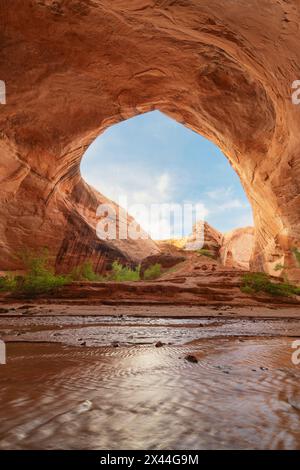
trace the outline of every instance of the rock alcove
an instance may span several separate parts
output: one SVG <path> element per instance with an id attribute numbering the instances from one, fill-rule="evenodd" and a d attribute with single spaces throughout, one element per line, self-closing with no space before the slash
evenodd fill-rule
<path id="1" fill-rule="evenodd" d="M 12 2 L 2 2 L 1 13 L 5 21 L 1 28 L 1 48 L 0 77 L 6 84 L 6 104 L 0 107 L 0 157 L 1 161 L 0 244 L 1 270 L 19 268 L 15 254 L 26 247 L 48 246 L 56 260 L 57 267 L 68 267 L 84 257 L 92 256 L 99 271 L 108 260 L 117 256 L 129 260 L 147 255 L 156 248 L 151 241 L 104 243 L 95 238 L 95 209 L 105 198 L 87 185 L 81 178 L 79 168 L 82 155 L 93 140 L 112 124 L 144 112 L 157 109 L 211 140 L 223 151 L 238 174 L 253 209 L 255 228 L 255 247 L 251 267 L 273 273 L 277 263 L 285 265 L 290 279 L 300 279 L 295 252 L 300 240 L 299 150 L 300 107 L 291 103 L 292 83 L 300 77 L 300 62 L 299 37 L 300 8 L 297 0 L 286 1 L 254 0 L 250 2 L 229 2 L 225 9 L 222 0 L 185 1 L 161 0 L 114 0 L 87 0 L 33 0 L 26 2 L 16 0 Z"/>

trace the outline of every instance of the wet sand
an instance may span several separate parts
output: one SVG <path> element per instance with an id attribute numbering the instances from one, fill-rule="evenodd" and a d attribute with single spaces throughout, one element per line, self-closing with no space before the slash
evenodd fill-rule
<path id="1" fill-rule="evenodd" d="M 85 306 L 84 311 L 62 306 L 50 307 L 36 305 L 29 308 L 20 305 L 0 314 L 0 332 L 7 345 L 7 365 L 0 367 L 1 400 L 0 423 L 0 449 L 240 449 L 300 449 L 300 367 L 292 363 L 292 342 L 300 336 L 300 319 L 295 313 L 289 316 L 273 311 L 273 315 L 255 316 L 253 311 L 241 318 L 224 310 L 222 315 L 193 315 L 189 318 L 181 318 L 170 311 L 168 316 L 150 315 L 141 315 L 127 307 L 127 315 L 101 306 L 101 314 Z M 198 363 L 190 363 L 185 358 L 188 353 L 198 358 Z M 156 347 L 157 340 L 165 344 L 161 347 Z"/>

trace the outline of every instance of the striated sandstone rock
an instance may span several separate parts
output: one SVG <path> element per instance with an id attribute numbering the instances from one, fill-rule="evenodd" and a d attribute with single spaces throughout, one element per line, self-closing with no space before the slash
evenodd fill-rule
<path id="1" fill-rule="evenodd" d="M 184 250 L 192 250 L 203 249 L 209 251 L 213 257 L 218 258 L 220 249 L 222 242 L 222 234 L 217 230 L 204 221 L 199 221 L 194 225 L 192 234 L 186 238 L 184 246 Z"/>
<path id="2" fill-rule="evenodd" d="M 169 241 L 169 243 L 179 247 L 187 251 L 201 249 L 209 252 L 212 258 L 219 259 L 224 266 L 241 269 L 249 270 L 254 247 L 254 241 L 255 233 L 253 227 L 239 228 L 225 234 L 223 234 L 208 224 L 207 222 L 199 221 L 193 228 L 193 233 L 189 236 L 179 240 Z M 161 244 L 160 248 L 165 251 L 167 249 Z"/>
<path id="3" fill-rule="evenodd" d="M 123 240 L 112 243 L 100 242 L 95 236 L 95 213 L 98 203 L 105 198 L 82 182 L 79 169 L 82 155 L 95 137 L 113 124 L 143 112 L 158 109 L 215 142 L 225 154 L 240 178 L 253 209 L 255 225 L 255 248 L 251 267 L 271 272 L 276 263 L 283 263 L 293 278 L 300 279 L 299 268 L 291 249 L 300 243 L 300 196 L 299 191 L 300 169 L 300 107 L 291 103 L 292 83 L 300 78 L 300 8 L 298 0 L 253 0 L 249 2 L 225 2 L 221 0 L 130 0 L 47 0 L 15 1 L 2 0 L 0 7 L 2 21 L 0 33 L 1 50 L 0 79 L 5 81 L 7 90 L 6 105 L 0 105 L 0 249 L 1 269 L 19 268 L 14 254 L 25 247 L 48 245 L 59 266 L 68 266 L 76 259 L 91 255 L 99 267 L 115 256 L 126 259 L 141 259 L 158 249 L 150 240 L 126 244 Z"/>
<path id="4" fill-rule="evenodd" d="M 167 252 L 171 254 L 176 254 L 177 250 L 194 251 L 202 249 L 209 251 L 213 257 L 218 258 L 220 249 L 222 242 L 223 237 L 222 233 L 215 229 L 211 226 L 205 221 L 198 221 L 193 227 L 192 233 L 188 236 L 178 239 L 171 239 L 163 241 L 158 242 L 159 247 L 163 253 Z"/>
<path id="5" fill-rule="evenodd" d="M 252 256 L 254 245 L 254 227 L 246 227 L 234 230 L 225 234 L 222 240 L 222 245 L 220 251 L 220 256 L 222 264 L 227 267 L 234 267 L 242 269 L 249 270 L 250 265 L 250 261 Z"/>

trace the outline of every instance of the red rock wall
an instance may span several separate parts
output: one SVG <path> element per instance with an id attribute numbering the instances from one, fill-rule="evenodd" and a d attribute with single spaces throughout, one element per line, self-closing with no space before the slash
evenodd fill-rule
<path id="1" fill-rule="evenodd" d="M 299 173 L 300 107 L 291 103 L 292 82 L 300 78 L 300 6 L 298 0 L 254 0 L 250 2 L 223 0 L 81 0 L 2 0 L 0 4 L 1 30 L 0 79 L 7 83 L 7 105 L 0 105 L 0 160 L 1 164 L 0 249 L 2 269 L 16 267 L 15 252 L 26 246 L 38 246 L 47 244 L 60 263 L 68 263 L 68 256 L 84 256 L 87 250 L 94 250 L 99 264 L 106 256 L 106 249 L 113 250 L 126 257 L 146 255 L 157 248 L 150 242 L 129 245 L 117 242 L 110 246 L 95 239 L 94 224 L 95 208 L 102 197 L 81 181 L 79 167 L 82 156 L 88 145 L 108 126 L 142 112 L 158 109 L 215 142 L 225 154 L 238 174 L 253 208 L 255 224 L 255 251 L 252 264 L 256 269 L 271 270 L 275 263 L 284 261 L 292 278 L 300 277 L 291 248 L 299 245 L 300 235 Z M 84 217 L 81 206 L 86 207 Z"/>

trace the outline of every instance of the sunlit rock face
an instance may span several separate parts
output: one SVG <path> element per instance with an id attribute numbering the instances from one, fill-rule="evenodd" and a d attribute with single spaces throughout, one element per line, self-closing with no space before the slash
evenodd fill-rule
<path id="1" fill-rule="evenodd" d="M 253 253 L 255 237 L 255 231 L 253 227 L 239 228 L 223 234 L 214 228 L 205 221 L 199 221 L 193 228 L 191 235 L 183 239 L 176 241 L 177 245 L 182 249 L 187 251 L 196 250 L 212 258 L 220 261 L 223 266 L 245 270 L 249 270 Z"/>
<path id="2" fill-rule="evenodd" d="M 209 253 L 212 257 L 217 258 L 219 257 L 220 248 L 222 243 L 222 233 L 210 226 L 206 221 L 198 221 L 193 228 L 192 234 L 184 240 L 183 248 L 186 250 L 204 250 Z"/>
<path id="3" fill-rule="evenodd" d="M 17 268 L 15 253 L 25 248 L 48 245 L 58 264 L 69 266 L 73 258 L 80 259 L 90 253 L 98 267 L 116 255 L 129 259 L 137 259 L 150 254 L 158 248 L 150 240 L 127 243 L 123 241 L 101 242 L 95 237 L 96 207 L 104 197 L 87 186 L 81 179 L 79 168 L 81 158 L 89 144 L 110 125 L 143 112 L 158 109 L 211 140 L 221 148 L 238 174 L 253 208 L 255 224 L 255 246 L 252 268 L 272 271 L 275 263 L 282 262 L 291 278 L 300 279 L 296 258 L 290 249 L 299 246 L 300 232 L 299 158 L 300 138 L 300 106 L 291 104 L 292 83 L 300 78 L 300 10 L 299 1 L 255 0 L 244 2 L 217 0 L 162 1 L 152 0 L 55 0 L 1 2 L 1 48 L 0 79 L 6 82 L 6 105 L 0 105 L 0 155 L 1 161 L 0 250 L 2 269 Z"/>
<path id="4" fill-rule="evenodd" d="M 224 266 L 229 267 L 233 267 L 246 270 L 249 270 L 250 266 L 250 261 L 252 256 L 254 244 L 254 227 L 246 227 L 244 228 L 240 228 L 227 233 L 223 236 L 221 249 L 220 250 L 220 258 Z"/>

